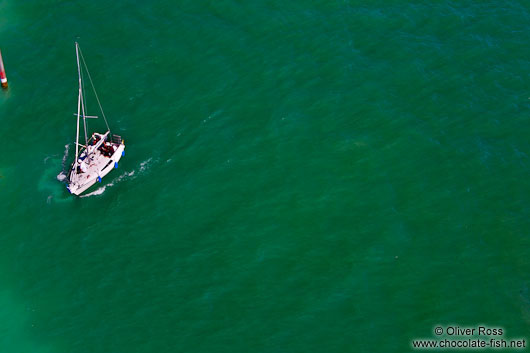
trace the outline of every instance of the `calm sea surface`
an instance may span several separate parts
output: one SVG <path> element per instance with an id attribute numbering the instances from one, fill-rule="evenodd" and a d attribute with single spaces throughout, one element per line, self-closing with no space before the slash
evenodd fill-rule
<path id="1" fill-rule="evenodd" d="M 451 1 L 247 0 L 117 1 L 0 0 L 0 44 L 11 88 L 0 93 L 0 352 L 12 353 L 327 352 L 409 352 L 412 338 L 433 337 L 434 326 L 475 327 L 480 324 L 504 329 L 504 339 L 530 337 L 530 3 L 526 1 Z M 81 198 L 72 197 L 57 177 L 73 159 L 77 102 L 75 41 L 79 41 L 113 132 L 123 136 L 128 147 L 119 167 Z M 95 101 L 87 96 L 89 113 L 97 113 Z M 89 128 L 101 130 L 102 122 L 90 121 Z"/>

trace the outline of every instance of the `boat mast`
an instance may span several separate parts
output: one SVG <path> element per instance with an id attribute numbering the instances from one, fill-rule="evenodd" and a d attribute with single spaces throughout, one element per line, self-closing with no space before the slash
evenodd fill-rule
<path id="1" fill-rule="evenodd" d="M 81 94 L 81 108 L 83 119 L 84 130 L 85 140 L 85 152 L 88 157 L 88 143 L 87 132 L 86 115 L 85 102 L 83 94 Z M 81 76 L 81 82 L 82 80 L 82 74 Z M 82 87 L 81 89 L 81 93 L 83 93 L 82 91 Z"/>
<path id="2" fill-rule="evenodd" d="M 76 156 L 74 165 L 74 169 L 75 171 L 78 164 L 79 144 L 79 123 L 81 104 L 82 97 L 81 84 L 81 75 L 79 61 L 79 53 L 78 44 L 79 43 L 75 42 L 76 48 L 76 52 L 78 71 L 78 78 L 79 82 L 78 97 L 77 119 L 76 144 L 75 149 L 76 147 Z"/>

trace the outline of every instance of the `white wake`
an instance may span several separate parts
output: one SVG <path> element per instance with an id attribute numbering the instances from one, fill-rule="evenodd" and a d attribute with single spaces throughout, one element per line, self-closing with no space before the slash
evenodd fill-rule
<path id="1" fill-rule="evenodd" d="M 66 171 L 66 163 L 69 153 L 70 144 L 66 144 L 68 145 L 65 145 L 65 149 L 62 160 L 62 171 L 56 176 L 58 181 L 63 181 L 65 180 L 67 176 Z"/>
<path id="2" fill-rule="evenodd" d="M 109 183 L 100 187 L 97 189 L 87 194 L 79 196 L 82 197 L 87 197 L 99 195 L 103 194 L 106 189 L 111 187 L 125 180 L 133 180 L 140 175 L 141 175 L 149 169 L 152 163 L 152 158 L 149 158 L 148 160 L 141 162 L 139 166 L 138 173 L 134 170 L 129 172 L 125 172 L 120 175 Z"/>

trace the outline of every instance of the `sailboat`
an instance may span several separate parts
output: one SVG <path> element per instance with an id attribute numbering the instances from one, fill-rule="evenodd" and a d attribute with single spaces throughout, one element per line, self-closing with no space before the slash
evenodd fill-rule
<path id="1" fill-rule="evenodd" d="M 118 167 L 118 162 L 124 154 L 125 145 L 121 136 L 111 133 L 108 123 L 102 108 L 87 67 L 81 51 L 77 42 L 75 44 L 77 61 L 79 86 L 77 110 L 77 129 L 75 147 L 75 159 L 72 164 L 67 175 L 67 188 L 69 192 L 75 195 L 80 195 L 97 182 L 101 182 L 103 177 L 107 175 L 112 169 Z M 104 133 L 93 132 L 88 139 L 87 126 L 87 119 L 95 119 L 99 117 L 95 116 L 90 116 L 86 114 L 86 103 L 84 87 L 83 67 L 88 77 L 107 129 Z M 84 144 L 80 144 L 80 124 L 81 120 L 84 133 Z"/>

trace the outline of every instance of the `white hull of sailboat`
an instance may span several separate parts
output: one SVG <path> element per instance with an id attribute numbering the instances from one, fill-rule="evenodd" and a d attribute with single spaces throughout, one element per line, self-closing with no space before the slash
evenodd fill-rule
<path id="1" fill-rule="evenodd" d="M 125 145 L 121 143 L 111 157 L 104 157 L 102 154 L 98 153 L 94 161 L 92 161 L 85 172 L 79 173 L 71 172 L 70 177 L 70 181 L 67 187 L 70 192 L 75 195 L 80 195 L 87 190 L 97 182 L 106 176 L 113 169 L 114 169 L 124 153 Z"/>
<path id="2" fill-rule="evenodd" d="M 113 169 L 114 169 L 124 153 L 125 146 L 120 136 L 111 134 L 109 126 L 106 119 L 87 67 L 77 42 L 76 43 L 76 52 L 78 71 L 78 79 L 79 83 L 78 92 L 77 119 L 75 149 L 76 149 L 75 158 L 68 174 L 67 188 L 72 194 L 77 195 L 81 194 L 103 178 Z M 95 133 L 88 140 L 86 118 L 99 118 L 96 116 L 87 116 L 86 109 L 85 96 L 83 90 L 82 68 L 79 62 L 83 63 L 99 107 L 107 128 L 105 134 Z M 85 144 L 83 145 L 79 144 L 80 130 L 80 121 L 82 119 Z"/>

